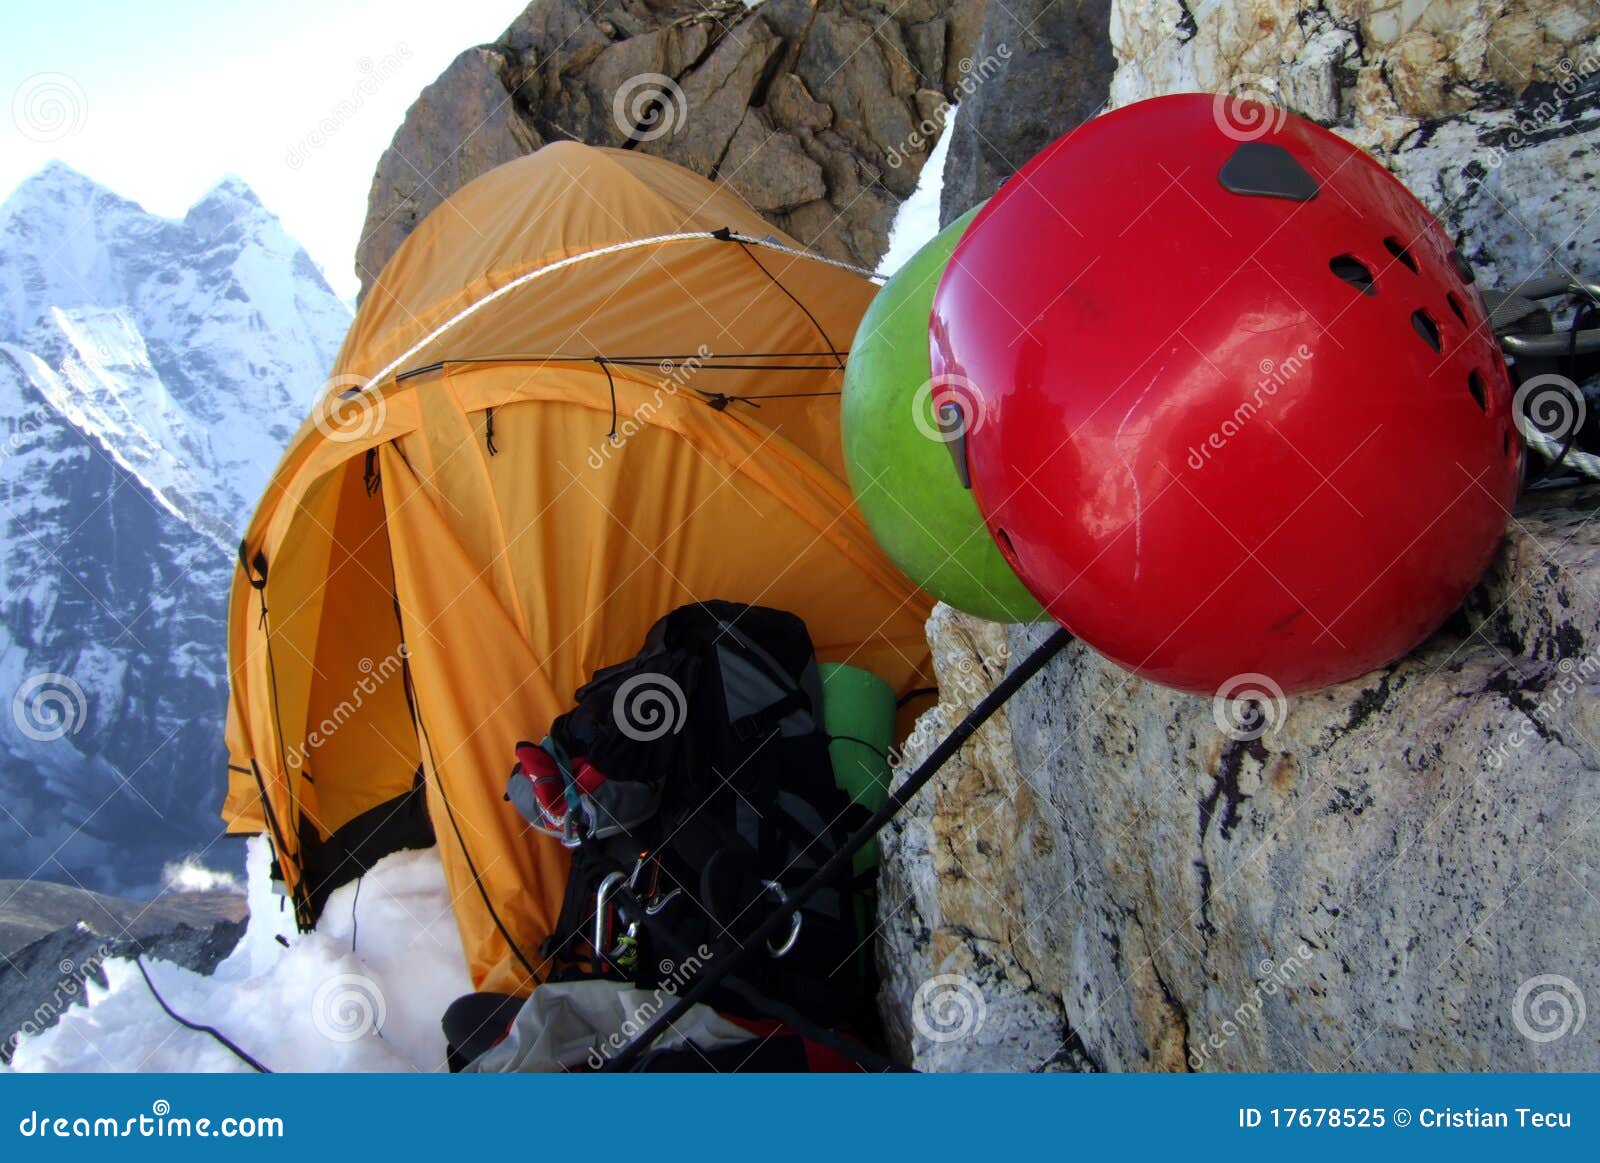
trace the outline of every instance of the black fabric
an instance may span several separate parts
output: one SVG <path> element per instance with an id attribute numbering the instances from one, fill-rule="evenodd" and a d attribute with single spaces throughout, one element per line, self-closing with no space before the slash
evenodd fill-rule
<path id="1" fill-rule="evenodd" d="M 502 993 L 474 993 L 458 998 L 447 1007 L 441 1022 L 447 1045 L 447 1065 L 450 1073 L 459 1073 L 469 1064 L 503 1039 L 525 1002 L 524 998 Z"/>
<path id="2" fill-rule="evenodd" d="M 313 917 L 320 916 L 329 895 L 337 888 L 365 874 L 383 857 L 398 850 L 428 848 L 437 841 L 427 808 L 422 774 L 419 768 L 411 789 L 354 817 L 324 840 L 304 816 L 300 822 L 303 887 Z"/>
<path id="3" fill-rule="evenodd" d="M 681 948 L 727 950 L 745 938 L 782 904 L 782 888 L 803 883 L 842 844 L 847 798 L 835 787 L 822 720 L 821 689 L 811 640 L 802 620 L 787 612 L 717 601 L 684 606 L 656 622 L 635 658 L 600 670 L 576 695 L 576 707 L 555 722 L 550 735 L 568 755 L 586 757 L 608 780 L 658 787 L 660 808 L 651 820 L 610 837 L 586 840 L 575 852 L 562 914 L 544 952 L 559 964 L 558 978 L 600 974 L 634 981 L 642 988 L 672 987 Z M 855 1028 L 870 1020 L 848 877 L 806 905 L 794 947 L 782 958 L 765 954 L 747 976 L 751 985 L 828 1027 Z M 596 895 L 604 879 L 622 873 L 645 908 L 610 925 L 602 950 L 592 949 Z M 760 1017 L 732 990 L 708 999 L 714 1009 Z"/>

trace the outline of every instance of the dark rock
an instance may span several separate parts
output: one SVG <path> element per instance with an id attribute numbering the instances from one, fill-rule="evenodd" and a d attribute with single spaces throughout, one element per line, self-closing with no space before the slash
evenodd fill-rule
<path id="1" fill-rule="evenodd" d="M 953 63 L 956 77 L 946 81 L 962 108 L 950 147 L 941 202 L 941 224 L 947 224 L 996 191 L 1001 183 L 1050 142 L 1098 113 L 1106 106 L 1115 65 L 1109 35 L 1110 0 L 1023 0 L 988 7 L 975 51 Z"/>
<path id="2" fill-rule="evenodd" d="M 728 0 L 707 5 L 686 0 L 536 0 L 495 44 L 464 52 L 415 102 L 375 174 L 357 263 L 365 295 L 380 269 L 421 218 L 472 177 L 550 141 L 564 138 L 658 154 L 730 185 L 779 228 L 833 258 L 872 267 L 881 257 L 898 203 L 913 190 L 944 115 L 976 42 L 985 0 L 771 0 L 752 9 Z"/>
<path id="3" fill-rule="evenodd" d="M 103 988 L 108 985 L 103 966 L 107 960 L 139 956 L 171 962 L 202 974 L 209 974 L 235 949 L 245 930 L 246 921 L 224 919 L 194 927 L 182 922 L 165 932 L 139 937 L 111 937 L 82 922 L 55 931 L 0 960 L 0 1062 L 9 1063 L 19 1037 L 50 1029 L 71 1006 L 84 1002 L 90 981 Z"/>

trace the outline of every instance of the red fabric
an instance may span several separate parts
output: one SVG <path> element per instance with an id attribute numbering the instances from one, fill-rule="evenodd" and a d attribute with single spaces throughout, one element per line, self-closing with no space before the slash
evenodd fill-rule
<path id="1" fill-rule="evenodd" d="M 864 1072 L 860 1064 L 840 1053 L 796 1034 L 786 1023 L 773 1019 L 753 1019 L 725 1013 L 718 1015 L 759 1037 L 800 1037 L 805 1055 L 808 1071 L 814 1073 L 847 1073 Z"/>
<path id="2" fill-rule="evenodd" d="M 521 772 L 532 781 L 535 794 L 542 809 L 553 819 L 560 820 L 565 816 L 566 809 L 564 785 L 554 758 L 540 746 L 522 742 L 516 749 Z M 573 775 L 576 785 L 583 794 L 590 794 L 603 783 L 606 777 L 583 757 L 573 759 Z"/>

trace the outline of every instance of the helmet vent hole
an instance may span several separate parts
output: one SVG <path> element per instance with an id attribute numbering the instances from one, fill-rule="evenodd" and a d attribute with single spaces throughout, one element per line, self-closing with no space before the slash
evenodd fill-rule
<path id="1" fill-rule="evenodd" d="M 1417 333 L 1436 353 L 1442 351 L 1441 337 L 1438 325 L 1429 313 L 1420 309 L 1412 313 L 1411 319 L 1413 327 Z"/>
<path id="2" fill-rule="evenodd" d="M 1406 246 L 1393 236 L 1389 236 L 1384 238 L 1384 244 L 1392 256 L 1414 273 L 1419 271 L 1418 263 Z"/>
<path id="3" fill-rule="evenodd" d="M 1352 254 L 1342 254 L 1330 260 L 1329 267 L 1333 274 L 1365 295 L 1371 296 L 1377 293 L 1374 277 L 1370 269 Z"/>
<path id="4" fill-rule="evenodd" d="M 1460 301 L 1453 292 L 1447 292 L 1446 296 L 1448 305 L 1452 312 L 1463 325 L 1469 325 L 1465 313 Z"/>
<path id="5" fill-rule="evenodd" d="M 1487 412 L 1486 392 L 1483 379 L 1477 370 L 1473 370 L 1468 372 L 1467 383 L 1469 392 L 1481 411 Z"/>
<path id="6" fill-rule="evenodd" d="M 1016 559 L 1014 548 L 1007 532 L 1002 528 L 996 528 L 994 532 L 995 540 L 1005 559 L 1014 566 Z"/>

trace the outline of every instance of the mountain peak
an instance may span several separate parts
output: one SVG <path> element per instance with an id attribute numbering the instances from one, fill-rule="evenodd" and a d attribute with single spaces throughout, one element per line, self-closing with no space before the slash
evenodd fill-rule
<path id="1" fill-rule="evenodd" d="M 187 211 L 183 220 L 186 225 L 212 237 L 242 222 L 259 222 L 277 224 L 277 218 L 268 210 L 250 185 L 237 175 L 228 173 L 208 190 Z"/>
<path id="2" fill-rule="evenodd" d="M 262 205 L 260 198 L 246 181 L 236 174 L 228 172 L 219 180 L 197 201 L 196 206 L 214 200 L 243 201 L 258 206 Z"/>
<path id="3" fill-rule="evenodd" d="M 4 209 L 14 209 L 18 206 L 52 202 L 84 204 L 99 198 L 110 198 L 119 202 L 124 201 L 105 186 L 58 159 L 52 159 L 41 169 L 21 182 L 4 202 Z"/>

